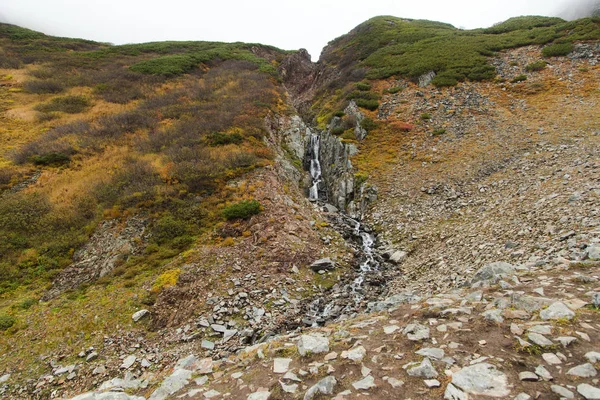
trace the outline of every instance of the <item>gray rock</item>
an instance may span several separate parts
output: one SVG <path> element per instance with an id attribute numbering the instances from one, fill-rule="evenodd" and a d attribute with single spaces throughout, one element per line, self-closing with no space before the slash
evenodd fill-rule
<path id="1" fill-rule="evenodd" d="M 203 396 L 205 399 L 209 399 L 220 396 L 221 394 L 221 393 L 213 389 L 211 389 L 203 394 Z"/>
<path id="2" fill-rule="evenodd" d="M 559 337 L 556 339 L 562 346 L 566 348 L 567 347 L 571 344 L 575 342 L 578 339 L 576 338 L 571 336 L 567 336 L 565 337 Z"/>
<path id="3" fill-rule="evenodd" d="M 294 360 L 287 358 L 274 358 L 273 372 L 277 374 L 284 374 L 288 372 L 290 363 Z"/>
<path id="4" fill-rule="evenodd" d="M 598 352 L 589 352 L 585 354 L 585 357 L 589 362 L 593 364 L 599 362 L 600 362 L 600 353 Z"/>
<path id="5" fill-rule="evenodd" d="M 137 359 L 135 355 L 129 355 L 131 356 L 127 356 L 123 361 L 120 367 L 120 368 L 124 369 L 128 369 L 129 368 L 135 363 Z"/>
<path id="6" fill-rule="evenodd" d="M 575 398 L 575 396 L 573 392 L 561 386 L 556 385 L 552 385 L 551 387 L 551 391 L 556 394 L 560 396 L 561 396 L 561 398 L 571 399 Z"/>
<path id="7" fill-rule="evenodd" d="M 585 383 L 577 386 L 577 389 L 578 393 L 588 400 L 599 400 L 600 398 L 600 389 Z"/>
<path id="8" fill-rule="evenodd" d="M 366 349 L 362 346 L 358 346 L 348 351 L 343 351 L 341 354 L 341 358 L 348 359 L 349 359 L 356 362 L 360 361 L 364 360 L 363 359 L 366 355 Z"/>
<path id="9" fill-rule="evenodd" d="M 208 350 L 214 350 L 215 346 L 215 343 L 211 341 L 204 339 L 201 343 L 201 347 Z"/>
<path id="10" fill-rule="evenodd" d="M 250 394 L 247 398 L 247 400 L 267 400 L 271 397 L 270 396 L 271 393 L 267 391 L 260 391 L 262 392 L 257 392 Z"/>
<path id="11" fill-rule="evenodd" d="M 213 369 L 213 360 L 210 358 L 199 359 L 193 355 L 190 355 L 180 360 L 175 364 L 175 369 L 184 369 L 201 374 L 207 374 L 212 373 Z"/>
<path id="12" fill-rule="evenodd" d="M 294 394 L 297 392 L 299 386 L 298 384 L 294 384 L 288 385 L 280 381 L 279 383 L 280 383 L 282 389 L 285 393 L 289 393 Z"/>
<path id="13" fill-rule="evenodd" d="M 587 363 L 574 367 L 567 371 L 567 374 L 570 375 L 579 377 L 584 378 L 590 377 L 594 377 L 597 375 L 597 371 L 591 363 Z"/>
<path id="14" fill-rule="evenodd" d="M 150 311 L 146 309 L 143 309 L 136 312 L 132 315 L 132 318 L 134 322 L 137 322 L 143 318 L 150 314 Z"/>
<path id="15" fill-rule="evenodd" d="M 590 260 L 600 261 L 600 246 L 599 244 L 595 244 L 590 246 L 586 249 L 586 254 L 587 258 L 592 259 Z"/>
<path id="16" fill-rule="evenodd" d="M 406 326 L 402 333 L 407 336 L 409 340 L 416 341 L 424 340 L 430 338 L 430 329 L 423 325 L 417 323 L 413 323 Z"/>
<path id="17" fill-rule="evenodd" d="M 407 369 L 407 372 L 409 376 L 425 378 L 430 379 L 438 377 L 438 374 L 431 362 L 427 357 L 421 363 L 421 364 L 415 367 Z"/>
<path id="18" fill-rule="evenodd" d="M 482 363 L 463 368 L 452 375 L 452 384 L 469 394 L 504 398 L 510 394 L 510 390 L 508 386 L 508 380 L 505 374 L 497 370 L 495 366 L 487 363 Z"/>
<path id="19" fill-rule="evenodd" d="M 546 335 L 551 335 L 552 333 L 552 327 L 548 325 L 537 325 L 528 329 L 528 332 L 539 333 L 537 334 Z"/>
<path id="20" fill-rule="evenodd" d="M 535 372 L 539 377 L 546 381 L 550 381 L 553 380 L 553 376 L 550 373 L 545 367 L 540 365 L 541 366 L 536 367 Z"/>
<path id="21" fill-rule="evenodd" d="M 443 349 L 435 348 L 424 348 L 416 352 L 416 354 L 426 357 L 438 360 L 440 360 L 444 357 L 445 353 Z"/>
<path id="22" fill-rule="evenodd" d="M 429 380 L 424 380 L 425 385 L 429 388 L 436 388 L 441 386 L 441 383 L 436 379 L 433 379 Z"/>
<path id="23" fill-rule="evenodd" d="M 108 391 L 117 388 L 122 389 L 126 389 L 137 390 L 141 388 L 145 388 L 148 383 L 140 379 L 135 379 L 133 374 L 127 372 L 123 379 L 119 378 L 114 378 L 110 380 L 103 382 L 101 386 L 99 387 L 99 391 Z"/>
<path id="24" fill-rule="evenodd" d="M 566 319 L 570 320 L 575 317 L 575 313 L 568 308 L 564 303 L 560 302 L 555 302 L 547 308 L 541 311 L 539 316 L 544 320 L 551 320 Z"/>
<path id="25" fill-rule="evenodd" d="M 317 384 L 308 389 L 309 390 L 305 393 L 304 400 L 311 400 L 318 394 L 328 395 L 332 395 L 337 382 L 334 376 L 329 376 L 319 381 Z"/>
<path id="26" fill-rule="evenodd" d="M 166 399 L 171 395 L 182 389 L 184 387 L 189 384 L 189 380 L 191 379 L 192 375 L 192 371 L 185 369 L 176 369 L 173 373 L 162 382 L 161 386 L 154 391 L 151 395 L 148 400 L 162 400 Z"/>
<path id="27" fill-rule="evenodd" d="M 372 388 L 376 387 L 373 376 L 369 375 L 361 380 L 351 383 L 355 390 L 368 390 Z"/>
<path id="28" fill-rule="evenodd" d="M 302 335 L 298 341 L 297 344 L 298 351 L 300 355 L 304 356 L 308 354 L 312 354 L 325 353 L 329 352 L 329 342 L 328 338 L 320 336 L 312 335 Z"/>
<path id="29" fill-rule="evenodd" d="M 500 324 L 504 322 L 504 319 L 502 315 L 502 310 L 494 309 L 490 309 L 492 310 L 485 311 L 482 315 L 486 321 L 494 322 L 495 323 Z"/>
<path id="30" fill-rule="evenodd" d="M 451 383 L 449 383 L 446 388 L 444 395 L 444 399 L 447 400 L 468 400 L 467 395 L 462 391 L 457 388 Z"/>
<path id="31" fill-rule="evenodd" d="M 1 376 L 0 377 L 0 383 L 4 383 L 8 381 L 10 378 L 11 374 L 6 374 Z"/>
<path id="32" fill-rule="evenodd" d="M 532 398 L 532 397 L 525 393 L 520 393 L 512 400 L 531 400 Z"/>
<path id="33" fill-rule="evenodd" d="M 402 263 L 407 257 L 407 252 L 403 251 L 396 251 L 390 255 L 389 261 L 397 265 Z"/>
<path id="34" fill-rule="evenodd" d="M 226 326 L 219 324 L 212 324 L 211 327 L 215 332 L 221 333 L 225 333 L 226 329 L 227 330 Z"/>
<path id="35" fill-rule="evenodd" d="M 520 373 L 519 374 L 519 379 L 522 381 L 538 381 L 539 379 L 539 377 L 534 373 L 529 371 L 525 371 Z"/>
<path id="36" fill-rule="evenodd" d="M 510 276 L 515 274 L 515 267 L 511 264 L 504 262 L 495 262 L 486 265 L 476 272 L 471 281 L 471 284 L 474 284 L 478 282 L 489 281 L 493 283 Z"/>
<path id="37" fill-rule="evenodd" d="M 553 342 L 548 339 L 544 336 L 540 334 L 532 332 L 528 334 L 528 339 L 535 344 L 542 347 L 552 346 Z"/>
<path id="38" fill-rule="evenodd" d="M 322 270 L 328 271 L 333 270 L 337 267 L 336 266 L 334 262 L 329 258 L 324 258 L 316 261 L 311 264 L 310 267 L 314 272 L 318 272 Z"/>
<path id="39" fill-rule="evenodd" d="M 557 365 L 562 364 L 562 362 L 558 356 L 556 354 L 552 353 L 545 353 L 541 355 L 545 362 L 551 365 Z"/>
<path id="40" fill-rule="evenodd" d="M 377 312 L 387 310 L 398 306 L 402 304 L 413 304 L 417 303 L 421 301 L 421 297 L 411 292 L 406 292 L 391 296 L 382 301 L 372 302 L 368 303 L 368 310 L 372 312 Z"/>
<path id="41" fill-rule="evenodd" d="M 600 293 L 594 293 L 592 296 L 592 305 L 598 308 L 600 308 Z"/>
<path id="42" fill-rule="evenodd" d="M 69 400 L 145 400 L 145 398 L 140 396 L 134 396 L 121 392 L 107 392 L 101 393 L 93 392 L 89 392 L 74 397 Z"/>
<path id="43" fill-rule="evenodd" d="M 89 362 L 94 360 L 98 358 L 98 353 L 96 352 L 91 352 L 86 358 L 86 362 Z"/>

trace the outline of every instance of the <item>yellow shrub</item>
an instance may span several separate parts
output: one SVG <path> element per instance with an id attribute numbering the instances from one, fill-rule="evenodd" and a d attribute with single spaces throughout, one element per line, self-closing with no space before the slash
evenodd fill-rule
<path id="1" fill-rule="evenodd" d="M 176 285 L 180 274 L 182 269 L 175 269 L 173 270 L 169 270 L 160 275 L 156 280 L 152 288 L 152 292 L 157 293 L 161 292 L 164 288 L 171 287 Z"/>

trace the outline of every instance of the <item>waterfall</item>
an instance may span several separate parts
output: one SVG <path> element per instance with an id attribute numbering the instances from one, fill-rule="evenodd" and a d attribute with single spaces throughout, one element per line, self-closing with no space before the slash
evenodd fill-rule
<path id="1" fill-rule="evenodd" d="M 311 134 L 310 141 L 310 172 L 312 179 L 312 184 L 309 191 L 309 200 L 315 201 L 319 199 L 319 184 L 321 181 L 321 166 L 319 161 L 320 145 L 320 136 L 315 134 Z"/>

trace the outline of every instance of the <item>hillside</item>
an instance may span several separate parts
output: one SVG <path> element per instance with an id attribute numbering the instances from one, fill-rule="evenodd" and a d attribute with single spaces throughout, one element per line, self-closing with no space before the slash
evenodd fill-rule
<path id="1" fill-rule="evenodd" d="M 558 18 L 520 17 L 482 30 L 464 31 L 443 23 L 376 16 L 329 43 L 316 64 L 305 51 L 286 51 L 255 43 L 166 42 L 119 46 L 50 36 L 9 25 L 0 25 L 0 393 L 7 398 L 68 398 L 92 390 L 78 399 L 205 398 L 262 399 L 363 398 L 597 398 L 598 270 L 600 243 L 600 19 L 589 18 L 568 22 Z"/>

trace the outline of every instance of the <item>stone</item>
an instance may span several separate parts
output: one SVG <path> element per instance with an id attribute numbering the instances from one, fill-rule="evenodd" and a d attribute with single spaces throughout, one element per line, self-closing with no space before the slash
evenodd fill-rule
<path id="1" fill-rule="evenodd" d="M 544 320 L 552 320 L 565 319 L 570 320 L 575 317 L 575 313 L 567 307 L 564 303 L 560 302 L 556 302 L 540 312 L 540 317 Z"/>
<path id="2" fill-rule="evenodd" d="M 211 327 L 215 332 L 221 333 L 225 333 L 226 329 L 227 330 L 226 326 L 219 324 L 212 324 Z"/>
<path id="3" fill-rule="evenodd" d="M 297 391 L 299 386 L 298 384 L 294 384 L 288 385 L 280 381 L 281 382 L 279 382 L 283 391 L 287 393 L 295 394 Z"/>
<path id="4" fill-rule="evenodd" d="M 537 325 L 528 329 L 528 332 L 539 333 L 537 334 L 546 335 L 551 335 L 552 333 L 552 327 L 548 325 Z"/>
<path id="5" fill-rule="evenodd" d="M 283 377 L 284 380 L 288 380 L 297 382 L 301 382 L 301 380 L 297 375 L 290 371 L 291 372 L 287 372 Z"/>
<path id="6" fill-rule="evenodd" d="M 590 260 L 599 261 L 600 261 L 600 244 L 596 244 L 589 246 L 586 250 L 586 255 Z"/>
<path id="7" fill-rule="evenodd" d="M 532 398 L 532 397 L 525 393 L 520 393 L 512 400 L 531 400 Z"/>
<path id="8" fill-rule="evenodd" d="M 303 400 L 311 400 L 318 394 L 328 395 L 332 395 L 337 382 L 334 376 L 329 376 L 322 379 L 316 384 L 307 390 L 304 396 Z"/>
<path id="9" fill-rule="evenodd" d="M 597 371 L 591 363 L 587 363 L 572 368 L 567 371 L 567 374 L 570 375 L 579 377 L 583 378 L 594 377 L 597 375 Z"/>
<path id="10" fill-rule="evenodd" d="M 101 393 L 93 392 L 89 392 L 74 397 L 69 400 L 145 400 L 145 398 L 140 396 L 134 396 L 121 392 L 109 392 Z"/>
<path id="11" fill-rule="evenodd" d="M 430 336 L 430 329 L 423 325 L 417 323 L 413 323 L 406 326 L 402 333 L 407 335 L 408 339 L 414 341 L 418 341 L 428 339 Z"/>
<path id="12" fill-rule="evenodd" d="M 94 360 L 98 358 L 98 353 L 96 352 L 91 352 L 86 358 L 86 362 L 89 362 Z"/>
<path id="13" fill-rule="evenodd" d="M 425 385 L 429 388 L 436 388 L 441 386 L 441 384 L 437 379 L 434 379 L 430 380 L 424 380 Z"/>
<path id="14" fill-rule="evenodd" d="M 344 351 L 341 353 L 341 357 L 345 359 L 349 359 L 356 362 L 362 361 L 365 356 L 366 356 L 366 349 L 362 346 L 358 346 L 348 351 Z"/>
<path id="15" fill-rule="evenodd" d="M 338 353 L 336 352 L 330 352 L 332 353 L 328 353 L 324 358 L 324 361 L 331 361 L 337 359 L 338 355 Z"/>
<path id="16" fill-rule="evenodd" d="M 215 343 L 211 341 L 204 339 L 201 343 L 201 347 L 208 350 L 214 350 L 215 346 Z"/>
<path id="17" fill-rule="evenodd" d="M 188 384 L 192 376 L 192 371 L 184 369 L 175 369 L 173 373 L 162 382 L 160 386 L 152 393 L 148 400 L 162 400 L 166 399 L 173 394 L 180 390 Z"/>
<path id="18" fill-rule="evenodd" d="M 451 383 L 449 383 L 446 388 L 444 395 L 444 399 L 447 400 L 468 400 L 467 396 L 464 392 L 460 390 L 455 386 Z"/>
<path id="19" fill-rule="evenodd" d="M 408 369 L 407 372 L 409 376 L 425 378 L 430 379 L 438 377 L 438 374 L 431 362 L 428 358 L 425 358 L 419 365 Z"/>
<path id="20" fill-rule="evenodd" d="M 504 262 L 495 262 L 486 265 L 476 272 L 471 281 L 471 284 L 474 284 L 478 282 L 489 281 L 494 283 L 498 281 L 514 274 L 515 272 L 515 267 L 511 264 Z"/>
<path id="21" fill-rule="evenodd" d="M 498 309 L 490 309 L 492 310 L 485 311 L 482 315 L 486 321 L 493 322 L 499 324 L 503 323 L 504 319 L 502 315 L 503 311 Z"/>
<path id="22" fill-rule="evenodd" d="M 404 384 L 404 382 L 395 378 L 388 378 L 387 381 L 393 388 L 399 388 L 403 386 Z"/>
<path id="23" fill-rule="evenodd" d="M 136 322 L 140 321 L 143 318 L 150 314 L 150 311 L 146 309 L 142 309 L 134 313 L 132 316 L 133 321 Z"/>
<path id="24" fill-rule="evenodd" d="M 600 353 L 598 352 L 589 352 L 585 354 L 585 358 L 592 364 L 600 362 Z"/>
<path id="25" fill-rule="evenodd" d="M 373 376 L 369 375 L 361 380 L 351 383 L 355 390 L 368 390 L 372 388 L 376 387 Z"/>
<path id="26" fill-rule="evenodd" d="M 270 398 L 270 394 L 272 394 L 268 391 L 259 391 L 249 395 L 247 398 L 247 400 L 267 400 Z"/>
<path id="27" fill-rule="evenodd" d="M 541 355 L 543 356 L 542 357 L 546 362 L 547 363 L 551 365 L 557 365 L 562 364 L 562 362 L 555 353 L 545 353 Z"/>
<path id="28" fill-rule="evenodd" d="M 539 376 L 541 378 L 546 381 L 550 381 L 553 380 L 553 377 L 548 370 L 544 367 L 540 365 L 541 366 L 536 367 L 535 372 L 535 374 Z"/>
<path id="29" fill-rule="evenodd" d="M 11 375 L 12 374 L 7 374 L 0 376 L 0 384 L 3 383 L 7 382 L 10 379 Z"/>
<path id="30" fill-rule="evenodd" d="M 131 367 L 136 361 L 137 359 L 135 355 L 129 355 L 131 356 L 127 356 L 123 361 L 120 367 L 122 369 L 127 369 Z"/>
<path id="31" fill-rule="evenodd" d="M 556 340 L 565 348 L 569 346 L 570 344 L 574 343 L 577 339 L 577 338 L 569 336 L 565 336 L 567 337 L 558 337 Z"/>
<path id="32" fill-rule="evenodd" d="M 600 398 L 600 389 L 596 387 L 584 383 L 577 386 L 577 390 L 579 394 L 583 396 L 586 400 L 599 400 Z"/>
<path id="33" fill-rule="evenodd" d="M 288 372 L 290 363 L 292 362 L 292 359 L 286 358 L 274 358 L 273 372 L 277 374 L 284 374 Z"/>
<path id="34" fill-rule="evenodd" d="M 315 271 L 313 272 L 318 272 L 322 270 L 327 271 L 333 270 L 336 268 L 336 264 L 329 258 L 325 258 L 317 260 L 310 265 L 311 270 Z"/>
<path id="35" fill-rule="evenodd" d="M 560 396 L 562 398 L 570 399 L 574 399 L 575 397 L 574 393 L 571 391 L 561 386 L 557 385 L 552 385 L 551 387 L 551 391 L 556 394 Z"/>
<path id="36" fill-rule="evenodd" d="M 592 303 L 591 303 L 594 307 L 599 308 L 600 308 L 600 293 L 596 293 L 592 294 Z"/>
<path id="37" fill-rule="evenodd" d="M 329 342 L 328 338 L 322 336 L 310 335 L 302 335 L 298 341 L 297 344 L 298 351 L 301 356 L 305 356 L 308 354 L 313 354 L 324 353 L 329 352 Z"/>
<path id="38" fill-rule="evenodd" d="M 520 373 L 519 374 L 519 379 L 522 381 L 537 381 L 540 379 L 539 378 L 535 373 L 528 371 L 524 371 Z"/>
<path id="39" fill-rule="evenodd" d="M 445 353 L 443 349 L 435 348 L 424 348 L 416 352 L 416 354 L 426 357 L 438 360 L 440 360 L 444 357 Z"/>
<path id="40" fill-rule="evenodd" d="M 504 398 L 510 394 L 510 390 L 508 386 L 508 380 L 505 374 L 497 370 L 495 366 L 487 363 L 479 363 L 462 369 L 452 375 L 452 384 L 461 389 L 468 394 L 479 395 Z"/>
<path id="41" fill-rule="evenodd" d="M 387 334 L 392 334 L 401 329 L 400 328 L 400 327 L 396 325 L 392 325 L 388 326 L 385 326 L 384 329 L 384 333 Z"/>
<path id="42" fill-rule="evenodd" d="M 221 393 L 215 390 L 210 390 L 206 392 L 205 391 L 204 395 L 203 395 L 205 399 L 210 399 L 221 395 Z"/>
<path id="43" fill-rule="evenodd" d="M 407 257 L 407 252 L 403 251 L 394 251 L 396 252 L 392 253 L 389 259 L 389 261 L 397 265 L 402 263 Z"/>
<path id="44" fill-rule="evenodd" d="M 534 333 L 533 332 L 528 334 L 528 340 L 537 345 L 542 347 L 551 346 L 553 345 L 553 342 L 548 339 L 544 336 L 540 334 Z"/>

